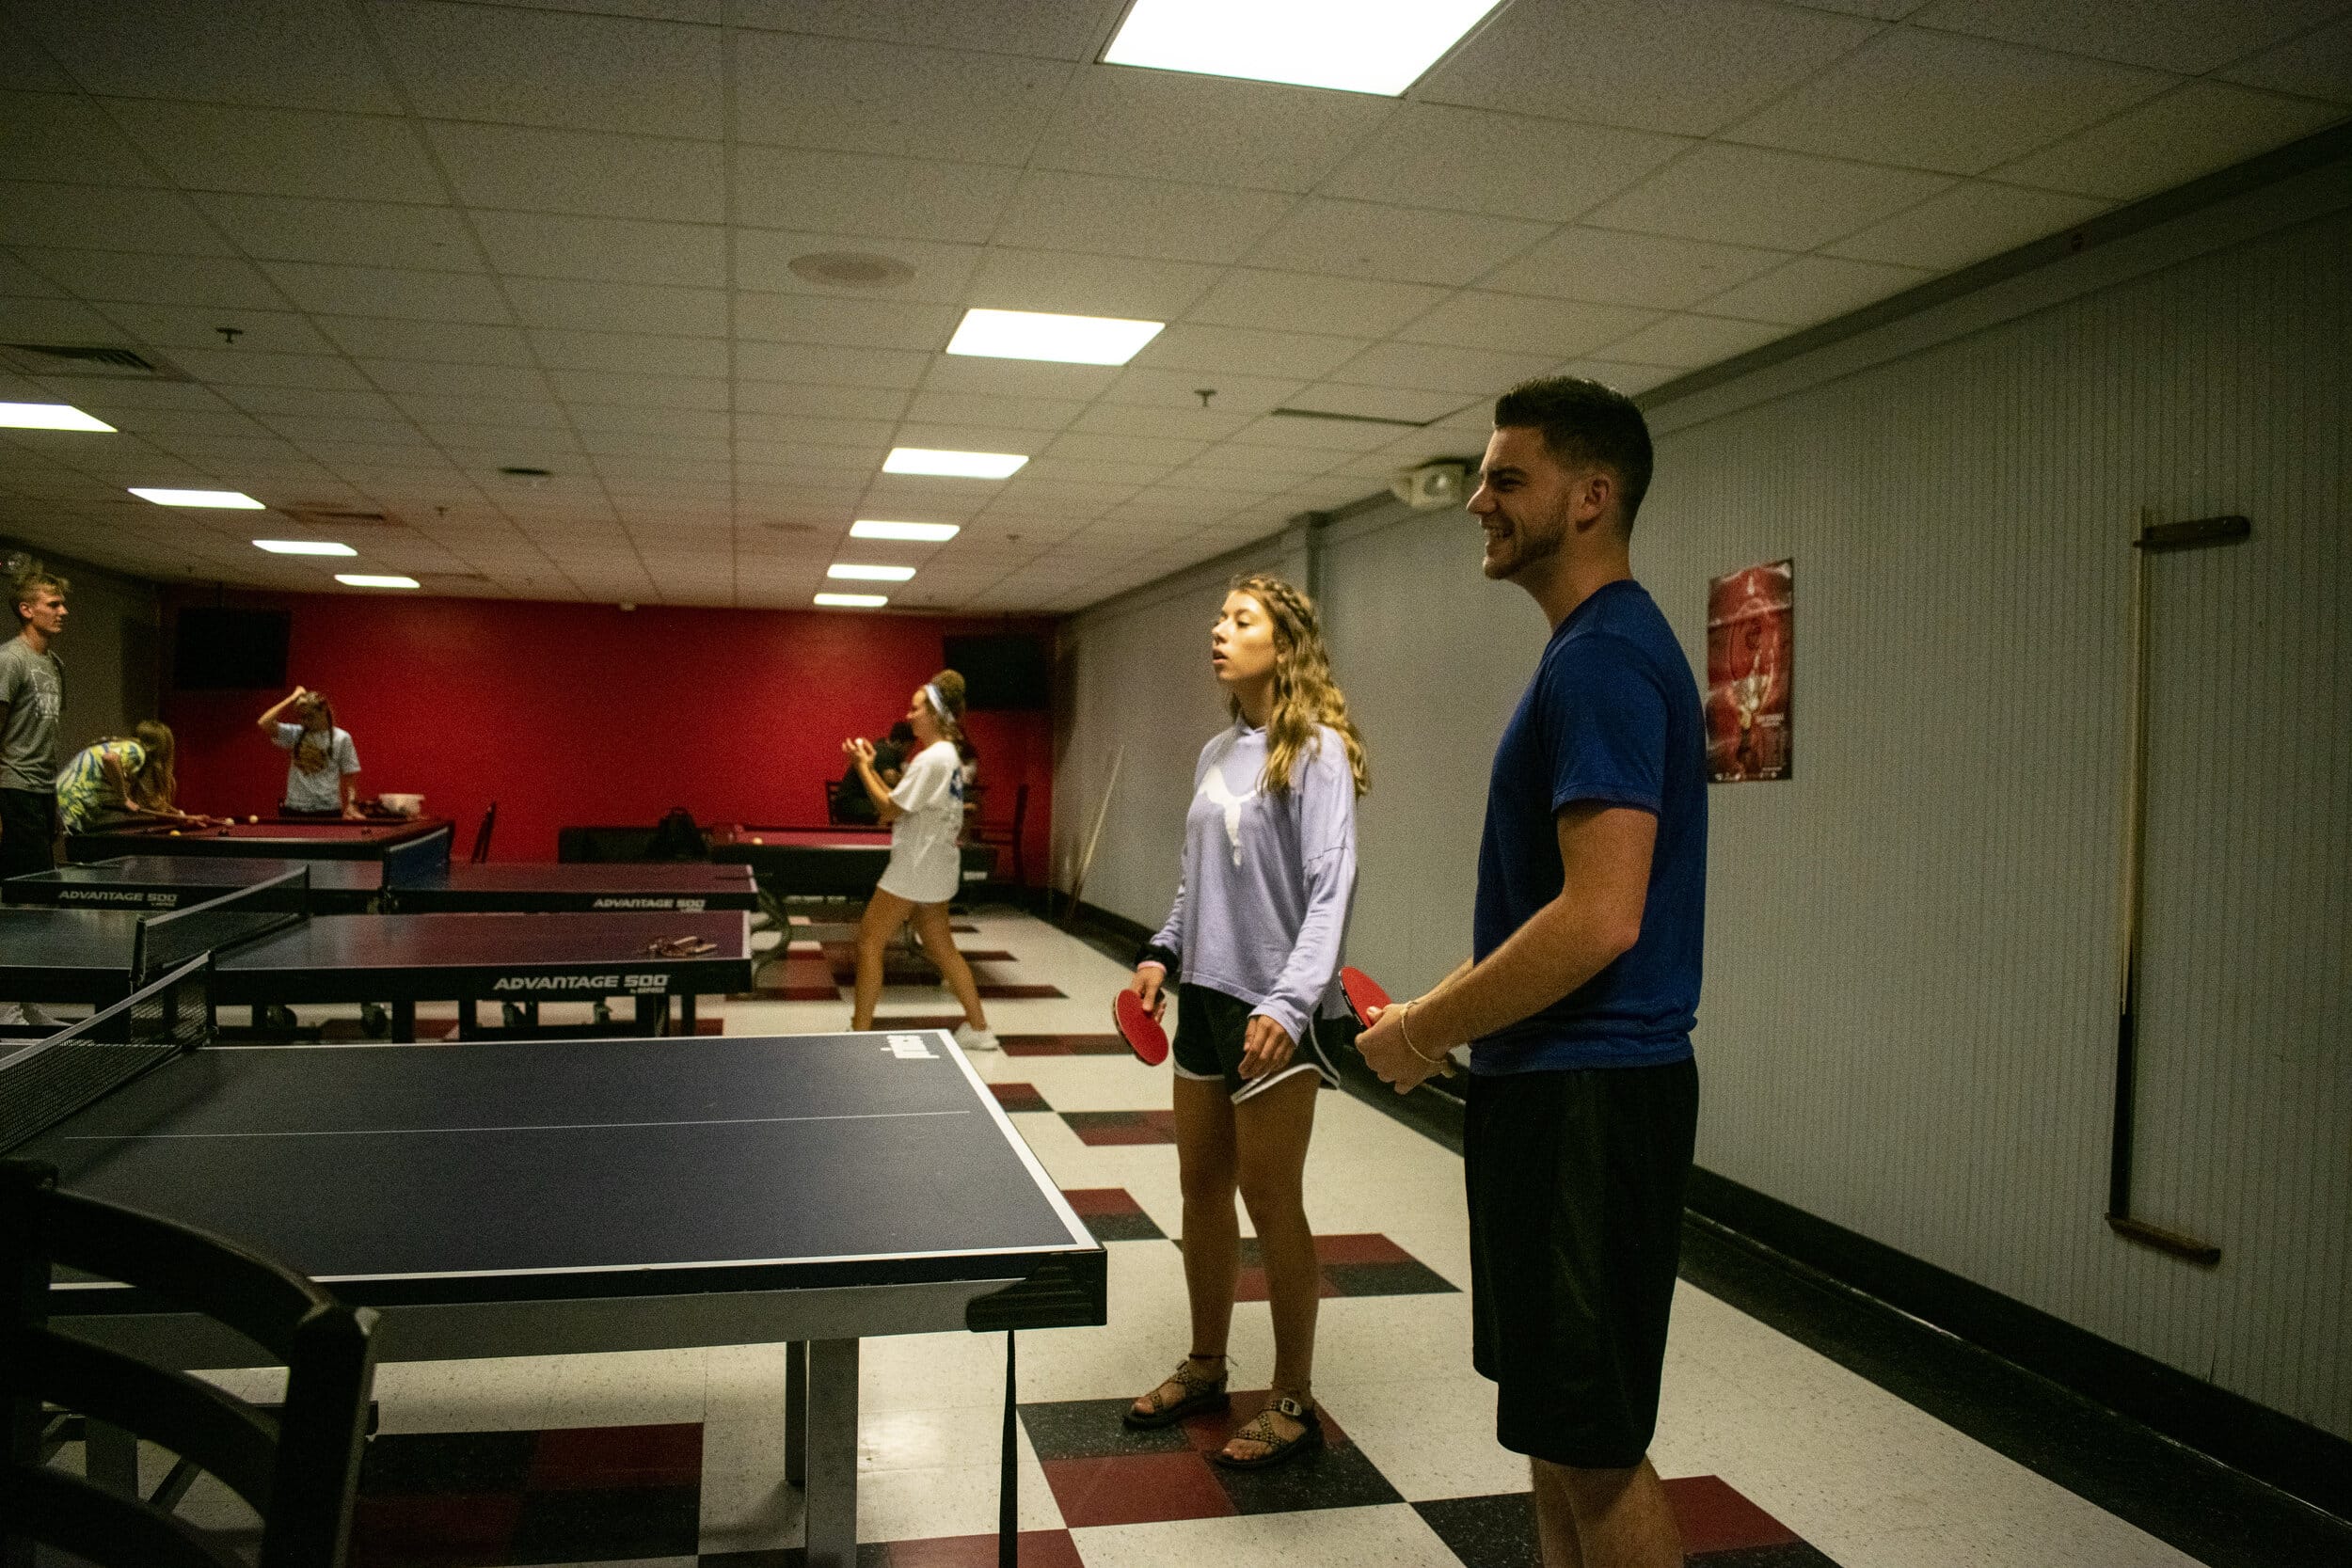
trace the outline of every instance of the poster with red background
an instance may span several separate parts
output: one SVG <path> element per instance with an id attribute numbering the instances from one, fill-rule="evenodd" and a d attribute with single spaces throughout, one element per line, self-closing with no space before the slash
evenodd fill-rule
<path id="1" fill-rule="evenodd" d="M 1710 580 L 1708 593 L 1707 721 L 1708 768 L 1711 783 L 1759 782 L 1788 779 L 1792 773 L 1793 591 L 1792 559 L 1752 566 Z"/>

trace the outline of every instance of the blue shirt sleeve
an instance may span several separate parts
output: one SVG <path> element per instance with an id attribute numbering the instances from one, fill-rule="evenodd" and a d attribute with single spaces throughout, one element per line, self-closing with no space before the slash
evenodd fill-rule
<path id="1" fill-rule="evenodd" d="M 1638 650 L 1624 639 L 1607 635 L 1572 637 L 1550 653 L 1544 663 L 1541 712 L 1554 814 L 1577 804 L 1616 805 L 1659 814 L 1663 797 L 1668 721 L 1667 697 Z"/>

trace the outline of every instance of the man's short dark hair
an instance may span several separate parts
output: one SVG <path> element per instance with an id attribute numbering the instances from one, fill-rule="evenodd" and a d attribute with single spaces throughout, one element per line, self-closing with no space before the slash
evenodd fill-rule
<path id="1" fill-rule="evenodd" d="M 1539 432 L 1549 453 L 1565 467 L 1599 466 L 1612 470 L 1617 478 L 1622 525 L 1629 533 L 1652 475 L 1653 449 L 1644 416 L 1629 398 L 1609 387 L 1588 379 L 1563 376 L 1534 379 L 1512 388 L 1496 401 L 1493 423 L 1499 428 L 1533 428 Z"/>

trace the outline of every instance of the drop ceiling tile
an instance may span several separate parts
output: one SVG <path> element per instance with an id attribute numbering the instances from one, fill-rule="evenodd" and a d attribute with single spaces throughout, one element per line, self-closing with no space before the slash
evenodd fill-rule
<path id="1" fill-rule="evenodd" d="M 649 222 L 642 220 L 503 212 L 476 212 L 472 221 L 494 268 L 506 275 L 692 287 L 723 287 L 727 281 L 725 230 L 720 226 Z"/>
<path id="2" fill-rule="evenodd" d="M 2336 0 L 2234 0 L 2229 5 L 2185 5 L 2157 0 L 2079 0 L 2069 6 L 2037 5 L 2031 0 L 1934 0 L 1912 16 L 1918 25 L 2193 74 L 2206 72 L 2330 19 L 2342 9 Z"/>
<path id="3" fill-rule="evenodd" d="M 413 448 L 426 439 L 413 423 L 398 417 L 371 419 L 321 414 L 279 413 L 262 417 L 261 422 L 278 437 L 307 446 L 315 442 L 346 442 L 388 444 Z"/>
<path id="4" fill-rule="evenodd" d="M 723 410 L 728 406 L 728 384 L 724 378 L 618 373 L 570 370 L 548 370 L 545 375 L 558 396 L 568 404 L 615 404 L 624 406 Z"/>
<path id="5" fill-rule="evenodd" d="M 1606 346 L 1611 358 L 1635 364 L 1650 364 L 1678 368 L 1696 368 L 1715 363 L 1787 335 L 1782 325 L 1691 314 L 1675 314 Z"/>
<path id="6" fill-rule="evenodd" d="M 738 413 L 733 420 L 734 436 L 742 442 L 769 444 L 797 443 L 857 448 L 877 452 L 892 442 L 894 432 L 901 427 L 892 420 Z M 1016 445 L 999 444 L 985 449 L 1001 451 L 1027 450 Z M 1002 444 L 1010 438 L 1005 433 L 992 433 L 992 438 Z"/>
<path id="7" fill-rule="evenodd" d="M 1980 182 L 1969 182 L 1828 246 L 1831 255 L 1949 271 L 2082 222 L 2113 205 L 2109 201 Z"/>
<path id="8" fill-rule="evenodd" d="M 1994 174 L 2000 181 L 2091 196 L 2128 199 L 2169 188 L 2315 132 L 2343 118 L 2342 106 L 2278 96 L 2216 82 L 2194 81 L 2177 90 L 1999 168 Z"/>
<path id="9" fill-rule="evenodd" d="M 593 371 L 657 375 L 725 377 L 729 370 L 728 346 L 723 340 L 637 334 L 570 332 L 537 330 L 528 336 L 539 362 L 551 369 Z"/>
<path id="10" fill-rule="evenodd" d="M 1538 242 L 1551 232 L 1549 224 L 1371 202 L 1334 200 L 1311 197 L 1256 247 L 1248 259 L 1253 267 L 1457 286 L 1467 283 Z"/>
<path id="11" fill-rule="evenodd" d="M 918 391 L 903 410 L 907 420 L 928 423 L 969 424 L 1057 432 L 1069 426 L 1088 405 L 1078 399 L 1005 397 L 935 390 Z"/>
<path id="12" fill-rule="evenodd" d="M 727 296 L 723 291 L 580 280 L 509 277 L 502 286 L 520 325 L 539 328 L 723 337 L 727 330 Z"/>
<path id="13" fill-rule="evenodd" d="M 533 399 L 513 400 L 485 399 L 437 391 L 422 393 L 392 393 L 389 400 L 405 414 L 424 426 L 476 427 L 490 431 L 504 429 L 542 429 L 560 432 L 566 427 L 564 412 L 546 392 Z"/>
<path id="14" fill-rule="evenodd" d="M 1029 482 L 1075 483 L 1138 486 L 1152 483 L 1165 477 L 1175 466 L 1168 463 L 1121 463 L 1089 457 L 1057 458 L 1048 455 L 1038 457 L 1021 471 Z"/>
<path id="15" fill-rule="evenodd" d="M 116 129 L 100 105 L 87 99 L 61 92 L 0 92 L 0 166 L 20 179 L 124 186 L 156 185 L 159 182 L 135 147 Z"/>
<path id="16" fill-rule="evenodd" d="M 287 110 L 237 108 L 192 103 L 119 101 L 109 107 L 127 135 L 183 189 L 335 198 L 363 190 L 373 199 L 431 204 L 447 199 L 440 182 L 407 126 L 398 119 Z"/>
<path id="17" fill-rule="evenodd" d="M 381 2 L 371 11 L 376 31 L 416 112 L 432 118 L 714 139 L 723 136 L 722 37 L 715 29 L 630 19 L 525 11 L 500 7 Z"/>
<path id="18" fill-rule="evenodd" d="M 1457 393 L 1463 396 L 1494 395 L 1518 382 L 1542 373 L 1558 356 L 1398 341 L 1377 344 L 1335 370 L 1330 379 L 1343 383 Z"/>
<path id="19" fill-rule="evenodd" d="M 202 194 L 193 199 L 246 254 L 261 260 L 360 264 L 452 272 L 483 271 L 480 254 L 459 214 L 453 208 L 398 203 Z"/>
<path id="20" fill-rule="evenodd" d="M 1928 270 L 1820 256 L 1805 256 L 1706 300 L 1707 314 L 1804 326 L 1841 315 L 1910 288 L 1935 276 Z"/>
<path id="21" fill-rule="evenodd" d="M 992 247 L 986 252 L 963 299 L 973 307 L 1110 316 L 1167 322 L 1183 313 L 1218 278 L 1218 268 L 1179 261 L 1121 259 L 1070 253 Z"/>
<path id="22" fill-rule="evenodd" d="M 1788 260 L 1788 252 L 1577 226 L 1566 230 L 1481 280 L 1485 288 L 1510 293 L 1660 309 L 1681 309 Z"/>
<path id="23" fill-rule="evenodd" d="M 1370 387 L 1324 382 L 1309 388 L 1291 399 L 1287 406 L 1298 409 L 1354 416 L 1363 419 L 1423 423 L 1452 414 L 1463 405 L 1463 395 L 1454 392 Z"/>
<path id="24" fill-rule="evenodd" d="M 2176 79 L 2133 67 L 2059 55 L 1979 39 L 1907 28 L 1883 35 L 1724 135 L 1732 140 L 1834 156 L 1867 151 L 1873 161 L 1959 174 L 1977 173 L 2152 97 Z"/>
<path id="25" fill-rule="evenodd" d="M 401 105 L 377 69 L 364 34 L 344 8 L 320 6 L 310 0 L 249 0 L 226 9 L 193 8 L 169 0 L 119 0 L 103 8 L 103 19 L 80 8 L 35 5 L 16 8 L 15 18 L 66 66 L 87 92 L 108 97 L 191 100 L 291 107 L 334 108 L 382 114 L 399 113 Z"/>
<path id="26" fill-rule="evenodd" d="M 1581 353 L 1643 325 L 1654 317 L 1654 312 L 1633 307 L 1583 303 L 1515 294 L 1468 291 L 1451 297 L 1398 333 L 1400 340 L 1453 346 L 1554 356 Z"/>
<path id="27" fill-rule="evenodd" d="M 474 207 L 579 214 L 617 218 L 717 223 L 726 218 L 724 150 L 714 144 L 640 136 L 470 124 L 429 123 L 422 128 L 458 198 Z"/>
<path id="28" fill-rule="evenodd" d="M 1297 445 L 1267 444 L 1254 435 L 1249 440 L 1236 439 L 1218 444 L 1199 459 L 1179 468 L 1168 481 L 1168 484 L 1210 487 L 1218 475 L 1239 475 L 1253 483 L 1269 477 L 1282 483 L 1326 471 L 1340 460 L 1340 454 Z M 1252 429 L 1264 425 L 1293 426 L 1311 421 L 1263 419 L 1253 422 Z"/>
<path id="29" fill-rule="evenodd" d="M 398 419 L 402 413 L 385 394 L 370 390 L 327 391 L 320 389 L 275 388 L 227 388 L 219 394 L 228 402 L 255 415 L 324 415 L 356 419 Z"/>
<path id="30" fill-rule="evenodd" d="M 1213 442 L 1227 439 L 1250 421 L 1250 411 L 1214 412 L 1197 408 L 1176 408 L 1154 404 L 1131 405 L 1098 403 L 1073 418 L 1071 429 L 1112 435 L 1159 437 Z"/>
<path id="31" fill-rule="evenodd" d="M 1056 62 L 854 40 L 746 31 L 736 35 L 734 135 L 740 141 L 837 150 L 1016 165 L 1024 161 L 1072 68 Z"/>
<path id="32" fill-rule="evenodd" d="M 330 354 L 334 346 L 314 329 L 307 318 L 288 310 L 224 310 L 204 307 L 161 306 L 110 303 L 96 309 L 119 329 L 103 333 L 98 341 L 111 341 L 127 335 L 144 345 L 153 346 L 175 359 L 182 348 L 233 348 L 271 353 Z M 218 329 L 225 325 L 237 330 L 233 344 Z"/>
<path id="33" fill-rule="evenodd" d="M 739 380 L 734 388 L 733 406 L 744 412 L 818 414 L 836 412 L 851 418 L 895 419 L 904 412 L 910 394 L 904 388 Z M 767 349 L 772 345 L 743 345 Z M 915 366 L 914 374 L 919 376 L 921 365 Z"/>
<path id="34" fill-rule="evenodd" d="M 581 443 L 593 456 L 650 455 L 706 463 L 723 472 L 731 456 L 731 443 L 725 438 L 693 437 L 664 434 L 653 435 L 622 431 L 582 432 Z M 665 492 L 674 488 L 665 483 L 661 487 Z"/>
<path id="35" fill-rule="evenodd" d="M 734 235 L 735 285 L 742 290 L 813 294 L 880 303 L 952 303 L 961 299 L 982 253 L 979 246 L 911 240 L 872 241 L 834 234 L 738 229 Z M 911 267 L 914 275 L 905 281 L 877 287 L 836 284 L 805 277 L 789 270 L 790 261 L 803 255 L 843 252 L 882 254 Z"/>
<path id="36" fill-rule="evenodd" d="M 288 302 L 262 273 L 246 262 L 228 258 L 146 256 L 104 251 L 21 247 L 16 255 L 59 285 L 87 299 L 104 302 L 201 306 L 219 309 L 284 309 Z"/>
<path id="37" fill-rule="evenodd" d="M 587 440 L 595 433 L 612 432 L 639 435 L 664 435 L 723 440 L 731 434 L 731 415 L 724 409 L 684 404 L 569 404 L 570 420 L 589 451 L 599 450 Z"/>
<path id="38" fill-rule="evenodd" d="M 2216 73 L 2239 84 L 2322 99 L 2338 103 L 2352 103 L 2352 16 Z"/>
<path id="39" fill-rule="evenodd" d="M 15 297 L 62 297 L 64 293 L 56 285 L 8 256 L 0 253 L 0 295 Z"/>
<path id="40" fill-rule="evenodd" d="M 1425 285 L 1237 268 L 1219 281 L 1190 311 L 1190 321 L 1210 325 L 1378 338 L 1387 336 L 1439 302 L 1446 291 Z"/>
<path id="41" fill-rule="evenodd" d="M 1209 445 L 1205 440 L 1085 433 L 1064 433 L 1044 449 L 1043 456 L 1067 462 L 1172 467 L 1197 456 Z"/>
<path id="42" fill-rule="evenodd" d="M 1178 323 L 1168 326 L 1143 348 L 1134 363 L 1148 367 L 1282 376 L 1318 376 L 1368 345 L 1367 339 L 1263 330 L 1248 330 L 1193 323 Z"/>
<path id="43" fill-rule="evenodd" d="M 1082 66 L 1075 87 L 1061 102 L 1030 158 L 1032 167 L 1302 192 L 1313 186 L 1392 111 L 1392 102 L 1376 97 L 1121 67 Z"/>
<path id="44" fill-rule="evenodd" d="M 472 398 L 507 398 L 534 403 L 549 396 L 542 372 L 531 366 L 482 365 L 455 365 L 448 363 L 366 358 L 357 362 L 371 381 L 400 403 L 403 394 L 434 394 Z"/>
<path id="45" fill-rule="evenodd" d="M 739 404 L 753 409 L 759 381 L 787 381 L 814 386 L 858 386 L 862 388 L 914 388 L 931 365 L 931 355 L 877 348 L 839 348 L 830 343 L 740 343 L 733 346 Z"/>
<path id="46" fill-rule="evenodd" d="M 1629 187 L 1691 144 L 1684 137 L 1417 102 L 1382 126 L 1357 154 L 1317 188 L 1322 195 L 1414 206 L 1453 208 L 1507 217 L 1564 222 Z"/>
<path id="47" fill-rule="evenodd" d="M 0 181 L 0 244 L 63 246 L 164 254 L 227 256 L 234 252 L 185 197 L 166 190 Z"/>
<path id="48" fill-rule="evenodd" d="M 243 350 L 188 350 L 177 351 L 172 357 L 185 369 L 208 384 L 224 388 L 234 386 L 255 386 L 363 390 L 369 386 L 348 361 L 339 356 L 254 353 Z"/>
<path id="49" fill-rule="evenodd" d="M 1136 404 L 1184 412 L 1199 410 L 1201 377 L 1195 372 L 1130 366 L 1102 395 L 1105 404 Z M 1225 415 L 1257 415 L 1282 404 L 1300 392 L 1307 384 L 1296 378 L 1267 378 L 1227 375 L 1218 378 L 1211 409 Z"/>
<path id="50" fill-rule="evenodd" d="M 1955 182 L 1942 175 L 1757 148 L 1709 143 L 1589 215 L 1595 226 L 1713 242 L 1799 250 L 1814 248 L 1950 187 Z"/>
<path id="51" fill-rule="evenodd" d="M 1219 263 L 1234 262 L 1295 204 L 1297 198 L 1288 193 L 1048 170 L 1034 170 L 1021 177 L 994 236 L 998 244 L 1033 249 L 1071 251 Z"/>
<path id="52" fill-rule="evenodd" d="M 966 392 L 991 396 L 1091 401 L 1123 374 L 1118 368 L 1062 364 L 942 355 L 934 357 L 921 384 L 926 391 Z"/>
<path id="53" fill-rule="evenodd" d="M 1015 453 L 1033 456 L 1041 452 L 1056 437 L 1051 432 L 1008 426 L 918 422 L 910 420 L 882 431 L 877 439 L 887 439 L 892 445 L 935 450 Z"/>
<path id="54" fill-rule="evenodd" d="M 497 282 L 483 275 L 296 262 L 264 262 L 262 267 L 298 307 L 313 313 L 469 324 L 502 325 L 510 317 Z"/>
<path id="55" fill-rule="evenodd" d="M 944 349 L 962 313 L 949 306 L 913 304 L 888 300 L 741 292 L 733 296 L 734 325 L 739 337 L 768 342 L 828 345 L 842 349 L 890 349 L 932 352 Z M 744 371 L 739 356 L 739 373 L 762 373 Z"/>
<path id="56" fill-rule="evenodd" d="M 1437 102 L 1693 135 L 1708 135 L 1826 67 L 1880 31 L 1873 22 L 1741 0 L 1563 0 L 1549 5 L 1511 5 L 1421 83 L 1419 96 Z"/>
<path id="57" fill-rule="evenodd" d="M 1017 170 L 997 166 L 739 144 L 736 149 L 735 220 L 749 226 L 872 237 L 977 243 L 987 241 L 1021 177 Z"/>

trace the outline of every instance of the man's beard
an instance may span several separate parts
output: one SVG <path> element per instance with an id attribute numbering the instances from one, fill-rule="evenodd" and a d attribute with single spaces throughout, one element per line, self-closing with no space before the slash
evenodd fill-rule
<path id="1" fill-rule="evenodd" d="M 1506 542 L 1515 553 L 1507 563 L 1496 562 L 1491 548 L 1487 552 L 1487 561 L 1483 566 L 1486 575 L 1492 580 L 1515 580 L 1532 567 L 1559 553 L 1567 535 L 1569 526 L 1563 517 L 1553 519 L 1556 526 L 1539 534 L 1521 522 L 1513 522 Z"/>

